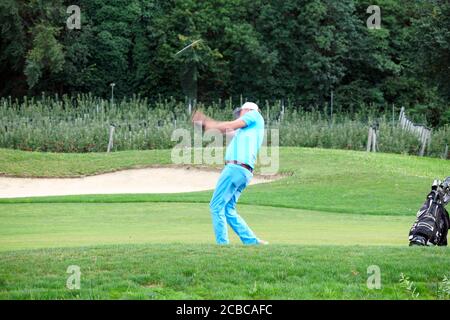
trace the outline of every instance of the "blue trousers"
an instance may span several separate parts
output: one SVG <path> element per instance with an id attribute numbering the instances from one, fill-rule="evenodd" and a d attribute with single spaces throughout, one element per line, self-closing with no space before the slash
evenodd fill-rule
<path id="1" fill-rule="evenodd" d="M 227 222 L 233 230 L 239 237 L 244 244 L 257 244 L 259 240 L 248 226 L 242 217 L 236 212 L 236 204 L 240 195 L 250 181 L 253 175 L 250 171 L 238 165 L 232 164 L 227 164 L 222 171 L 212 198 L 210 202 L 210 208 L 215 235 L 217 244 L 229 244 Z"/>

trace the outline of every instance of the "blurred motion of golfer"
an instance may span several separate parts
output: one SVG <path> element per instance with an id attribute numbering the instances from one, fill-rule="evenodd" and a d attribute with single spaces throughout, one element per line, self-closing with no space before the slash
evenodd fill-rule
<path id="1" fill-rule="evenodd" d="M 228 223 L 244 244 L 250 245 L 261 244 L 268 244 L 268 242 L 257 238 L 253 232 L 236 210 L 236 206 L 239 196 L 249 183 L 253 176 L 253 171 L 256 161 L 258 152 L 261 147 L 264 137 L 264 120 L 260 113 L 257 105 L 251 102 L 247 102 L 234 111 L 236 119 L 233 121 L 217 121 L 206 116 L 202 112 L 196 111 L 191 118 L 194 124 L 198 123 L 204 126 L 205 131 L 215 129 L 226 134 L 234 134 L 233 138 L 226 150 L 225 161 L 225 166 L 220 176 L 210 203 L 210 207 L 215 235 L 217 244 L 229 244 L 227 225 Z"/>

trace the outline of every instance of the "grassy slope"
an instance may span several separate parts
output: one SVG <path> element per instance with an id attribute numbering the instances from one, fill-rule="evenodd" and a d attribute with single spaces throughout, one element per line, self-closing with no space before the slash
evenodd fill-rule
<path id="1" fill-rule="evenodd" d="M 438 298 L 437 285 L 444 275 L 450 276 L 445 268 L 450 262 L 448 248 L 429 248 L 340 246 L 344 244 L 404 244 L 408 229 L 432 179 L 450 174 L 450 165 L 446 161 L 397 155 L 373 154 L 332 150 L 282 148 L 281 152 L 282 172 L 292 172 L 293 176 L 274 183 L 250 187 L 242 196 L 239 209 L 258 233 L 276 244 L 266 247 L 251 247 L 233 246 L 225 248 L 203 244 L 211 241 L 212 234 L 207 207 L 211 192 L 176 195 L 117 195 L 58 197 L 4 200 L 0 201 L 0 266 L 0 298 L 228 298 L 411 298 L 411 294 L 398 284 L 401 271 L 416 283 L 421 298 Z M 0 150 L 0 173 L 33 176 L 62 176 L 81 175 L 160 163 L 169 164 L 169 151 L 124 152 L 109 154 L 45 154 Z M 80 291 L 65 290 L 66 270 L 70 264 L 80 265 L 82 273 L 82 287 Z M 366 286 L 368 265 L 379 265 L 382 273 L 382 290 L 368 290 Z M 7 251 L 17 249 L 94 245 L 90 247 Z M 333 246 L 311 246 L 319 240 L 318 244 L 337 244 Z M 290 207 L 298 209 L 284 209 L 275 207 Z M 105 247 L 98 244 L 111 244 Z"/>
<path id="2" fill-rule="evenodd" d="M 89 154 L 28 152 L 16 150 L 4 149 L 0 149 L 0 174 L 4 174 L 25 177 L 70 177 L 88 175 L 99 173 L 110 172 L 118 169 L 160 164 L 170 164 L 170 152 L 166 150 L 136 151 L 128 151 L 109 153 L 89 153 Z"/>
<path id="3" fill-rule="evenodd" d="M 423 201 L 432 180 L 450 175 L 450 162 L 438 159 L 422 158 L 410 156 L 383 154 L 369 154 L 361 152 L 299 148 L 282 148 L 280 154 L 281 172 L 292 172 L 292 176 L 270 184 L 249 187 L 241 198 L 239 203 L 335 212 L 392 215 L 413 215 Z M 0 150 L 0 173 L 15 174 L 21 173 L 28 176 L 66 176 L 110 171 L 130 167 L 170 163 L 170 151 L 131 151 L 108 154 L 52 154 L 30 153 L 18 151 Z M 114 195 L 53 197 L 13 200 L 0 200 L 0 203 L 35 202 L 144 202 L 150 201 L 165 202 L 208 202 L 212 192 L 199 192 L 179 195 Z"/>

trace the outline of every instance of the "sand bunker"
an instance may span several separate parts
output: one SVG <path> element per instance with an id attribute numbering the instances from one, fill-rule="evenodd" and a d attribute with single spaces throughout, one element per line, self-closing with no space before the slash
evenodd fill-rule
<path id="1" fill-rule="evenodd" d="M 70 195 L 101 194 L 153 193 L 176 193 L 209 190 L 214 189 L 215 185 L 220 174 L 219 171 L 195 169 L 193 168 L 147 168 L 143 169 L 136 169 L 126 170 L 92 176 L 76 178 L 28 178 L 0 177 L 0 198 L 43 196 Z M 269 179 L 255 176 L 252 180 L 250 184 L 256 184 L 272 181 Z"/>

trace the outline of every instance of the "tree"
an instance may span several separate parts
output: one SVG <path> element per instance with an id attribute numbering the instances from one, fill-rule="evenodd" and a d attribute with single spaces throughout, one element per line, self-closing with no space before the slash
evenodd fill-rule
<path id="1" fill-rule="evenodd" d="M 54 27 L 48 26 L 44 24 L 38 24 L 33 31 L 34 36 L 32 49 L 27 52 L 26 63 L 24 73 L 27 77 L 27 81 L 30 88 L 33 88 L 43 76 L 44 72 L 50 75 L 58 74 L 63 69 L 64 59 L 64 55 L 61 44 L 56 40 L 59 30 Z"/>

